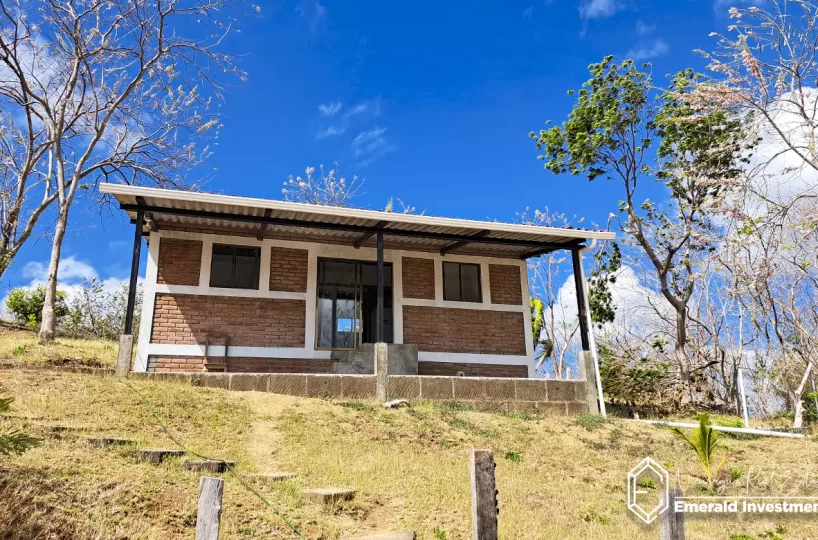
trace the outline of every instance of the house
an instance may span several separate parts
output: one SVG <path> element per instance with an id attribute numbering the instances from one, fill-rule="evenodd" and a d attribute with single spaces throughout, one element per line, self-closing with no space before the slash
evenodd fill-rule
<path id="1" fill-rule="evenodd" d="M 100 191 L 114 196 L 136 226 L 131 281 L 136 284 L 142 239 L 146 238 L 149 251 L 133 370 L 145 372 L 362 373 L 372 369 L 373 343 L 390 343 L 408 373 L 424 375 L 527 378 L 534 375 L 534 352 L 531 332 L 526 259 L 557 249 L 572 250 L 575 268 L 581 269 L 580 251 L 587 242 L 614 238 L 609 232 L 553 228 L 301 204 L 281 201 L 110 184 L 103 184 Z M 125 335 L 132 334 L 134 294 L 127 309 Z M 580 317 L 583 349 L 589 351 L 587 317 Z M 579 296 L 580 314 L 587 313 L 582 287 Z"/>

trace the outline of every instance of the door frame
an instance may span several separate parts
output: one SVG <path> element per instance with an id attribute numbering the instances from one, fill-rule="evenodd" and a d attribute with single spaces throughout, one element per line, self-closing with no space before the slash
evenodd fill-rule
<path id="1" fill-rule="evenodd" d="M 353 348 L 337 347 L 323 347 L 319 346 L 320 328 L 319 320 L 320 314 L 318 307 L 320 285 L 319 281 L 320 277 L 320 267 L 321 261 L 327 261 L 351 263 L 358 265 L 368 264 L 375 265 L 376 261 L 357 259 L 329 257 L 321 257 L 317 257 L 315 277 L 316 281 L 316 292 L 314 300 L 315 304 L 315 326 L 314 349 L 317 351 L 350 351 L 357 350 L 361 344 L 363 330 L 362 301 L 361 297 L 363 284 L 362 280 L 356 283 L 356 298 L 355 302 L 356 320 L 360 320 L 360 326 L 357 332 L 355 332 L 355 345 Z M 393 262 L 388 262 L 384 261 L 384 270 L 388 267 L 392 269 L 392 279 L 389 285 L 392 300 L 393 312 L 392 316 L 394 326 L 394 267 Z"/>

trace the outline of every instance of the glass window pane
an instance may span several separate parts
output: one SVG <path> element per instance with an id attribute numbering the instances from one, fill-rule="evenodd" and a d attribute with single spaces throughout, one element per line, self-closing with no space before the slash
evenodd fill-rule
<path id="1" fill-rule="evenodd" d="M 232 252 L 229 254 L 217 253 L 215 245 L 211 263 L 210 287 L 232 287 L 232 275 L 233 261 Z"/>
<path id="2" fill-rule="evenodd" d="M 459 301 L 461 297 L 459 268 L 459 264 L 455 263 L 443 262 L 443 295 L 445 300 Z"/>
<path id="3" fill-rule="evenodd" d="M 462 264 L 460 269 L 461 271 L 461 277 L 462 301 L 475 302 L 481 302 L 480 279 L 479 265 L 469 264 Z"/>
<path id="4" fill-rule="evenodd" d="M 235 259 L 234 278 L 233 287 L 237 288 L 254 289 L 258 289 L 258 279 L 260 263 L 260 257 L 258 253 L 253 254 L 251 250 L 238 250 Z M 249 252 L 249 255 L 238 255 L 242 251 Z"/>

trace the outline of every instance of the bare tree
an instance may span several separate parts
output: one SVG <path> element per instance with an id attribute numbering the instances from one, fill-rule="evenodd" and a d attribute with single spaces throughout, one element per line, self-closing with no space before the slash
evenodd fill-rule
<path id="1" fill-rule="evenodd" d="M 68 224 L 69 211 L 81 187 L 93 187 L 100 179 L 181 187 L 190 183 L 184 174 L 210 156 L 210 147 L 196 144 L 218 134 L 219 121 L 214 101 L 221 99 L 224 86 L 220 79 L 225 72 L 245 78 L 228 56 L 217 51 L 235 23 L 236 4 L 220 0 L 204 0 L 151 2 L 147 0 L 0 0 L 0 63 L 2 67 L 0 97 L 28 111 L 32 120 L 26 129 L 33 133 L 42 133 L 53 168 L 51 183 L 57 210 L 46 289 L 46 299 L 39 338 L 42 343 L 53 340 L 56 323 L 53 310 L 61 248 Z"/>
<path id="2" fill-rule="evenodd" d="M 337 162 L 335 168 L 325 172 L 324 165 L 320 165 L 320 177 L 315 177 L 315 167 L 306 167 L 304 177 L 290 175 L 284 185 L 282 192 L 285 200 L 290 201 L 324 206 L 347 207 L 351 206 L 350 201 L 358 195 L 364 180 L 354 175 L 350 181 L 340 175 Z"/>
<path id="3" fill-rule="evenodd" d="M 555 251 L 528 260 L 529 288 L 532 299 L 533 317 L 539 320 L 533 324 L 535 352 L 537 363 L 536 368 L 557 378 L 570 377 L 572 369 L 579 367 L 570 360 L 576 361 L 580 347 L 577 341 L 579 323 L 575 297 L 571 298 L 560 294 L 564 284 L 570 276 L 569 267 L 570 258 L 565 251 Z M 525 224 L 548 227 L 570 227 L 582 223 L 582 219 L 571 219 L 563 213 L 545 210 L 527 210 L 518 216 L 520 221 Z M 550 365 L 544 365 L 547 359 Z"/>

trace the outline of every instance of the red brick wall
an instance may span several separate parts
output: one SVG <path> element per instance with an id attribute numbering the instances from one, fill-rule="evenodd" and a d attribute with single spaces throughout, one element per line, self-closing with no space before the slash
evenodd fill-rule
<path id="1" fill-rule="evenodd" d="M 419 351 L 511 355 L 526 355 L 524 327 L 525 320 L 521 312 L 509 312 L 417 306 L 403 306 L 404 343 L 417 345 Z"/>
<path id="2" fill-rule="evenodd" d="M 402 274 L 403 296 L 407 298 L 430 299 L 435 299 L 435 286 L 434 263 L 433 259 L 402 257 Z"/>
<path id="3" fill-rule="evenodd" d="M 151 343 L 190 344 L 204 343 L 205 332 L 226 334 L 230 336 L 230 345 L 272 347 L 304 347 L 306 306 L 304 300 L 295 300 L 214 296 L 158 294 L 156 299 Z"/>
<path id="4" fill-rule="evenodd" d="M 264 373 L 325 373 L 330 372 L 333 360 L 315 359 L 254 358 L 240 358 L 228 357 L 227 362 L 227 372 Z M 204 372 L 204 357 L 166 356 L 160 357 L 151 357 L 149 364 L 155 367 L 155 372 Z M 216 358 L 212 358 L 213 361 L 221 361 Z"/>
<path id="5" fill-rule="evenodd" d="M 461 372 L 467 377 L 501 377 L 524 378 L 528 378 L 528 367 L 523 365 L 491 364 L 458 363 L 418 361 L 418 367 L 419 375 L 441 376 L 456 376 Z"/>
<path id="6" fill-rule="evenodd" d="M 491 298 L 491 303 L 496 304 L 521 305 L 523 302 L 522 296 L 521 275 L 521 270 L 519 266 L 489 264 L 489 275 Z"/>
<path id="7" fill-rule="evenodd" d="M 269 289 L 272 291 L 306 292 L 307 288 L 307 279 L 308 251 L 304 250 L 286 248 L 273 246 L 271 255 Z"/>
<path id="8" fill-rule="evenodd" d="M 199 281 L 203 243 L 199 241 L 163 238 L 160 240 L 157 282 L 161 284 L 199 286 Z"/>

